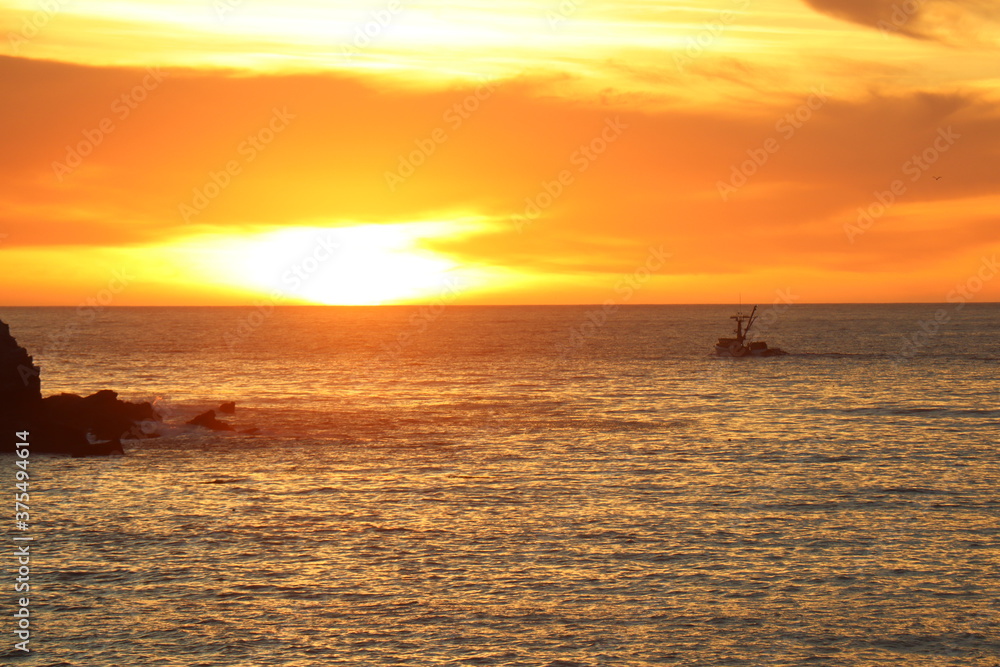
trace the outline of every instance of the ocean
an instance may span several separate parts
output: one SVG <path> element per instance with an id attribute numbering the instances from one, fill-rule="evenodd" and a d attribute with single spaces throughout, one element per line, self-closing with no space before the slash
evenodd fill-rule
<path id="1" fill-rule="evenodd" d="M 5 664 L 60 667 L 276 665 L 477 665 L 561 667 L 679 665 L 1000 666 L 1000 568 L 997 435 L 1000 418 L 1000 304 L 762 306 L 762 338 L 790 354 L 761 360 L 711 357 L 710 348 L 731 329 L 730 306 L 516 307 L 0 308 L 0 317 L 41 366 L 43 394 L 116 389 L 125 400 L 153 400 L 167 416 L 160 438 L 125 441 L 125 457 L 82 459 L 34 456 L 31 461 L 31 653 L 15 650 L 14 620 L 6 612 L 0 658 Z M 233 433 L 209 432 L 183 422 L 224 401 L 237 402 Z M 13 507 L 5 532 L 5 609 L 14 609 Z M 14 493 L 14 457 L 5 456 L 3 482 Z"/>

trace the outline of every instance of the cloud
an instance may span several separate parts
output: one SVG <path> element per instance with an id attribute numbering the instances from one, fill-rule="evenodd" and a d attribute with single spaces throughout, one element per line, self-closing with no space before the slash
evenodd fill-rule
<path id="1" fill-rule="evenodd" d="M 722 107 L 692 99 L 682 108 L 652 108 L 640 99 L 591 100 L 555 95 L 548 79 L 507 80 L 490 93 L 470 84 L 443 90 L 394 89 L 331 73 L 240 77 L 226 72 L 176 70 L 124 119 L 114 114 L 113 103 L 141 83 L 147 71 L 137 68 L 93 68 L 0 57 L 0 96 L 17 102 L 0 107 L 0 123 L 9 130 L 0 162 L 0 176 L 10 185 L 0 197 L 0 232 L 9 234 L 2 248 L 40 248 L 73 244 L 78 257 L 103 249 L 169 244 L 203 228 L 237 231 L 255 226 L 348 225 L 478 217 L 496 222 L 491 233 L 436 240 L 429 247 L 468 265 L 497 267 L 529 275 L 570 277 L 577 285 L 550 297 L 543 284 L 532 298 L 551 302 L 581 297 L 579 285 L 596 285 L 595 299 L 617 274 L 631 272 L 653 246 L 674 254 L 661 276 L 699 276 L 723 286 L 741 276 L 765 274 L 785 282 L 814 271 L 826 285 L 838 284 L 840 272 L 923 271 L 963 255 L 998 247 L 994 174 L 1000 149 L 1000 114 L 978 92 L 937 93 L 911 90 L 871 93 L 861 99 L 831 99 L 788 137 L 776 127 L 808 99 L 785 90 L 748 107 Z M 952 125 L 963 138 L 908 187 L 898 204 L 852 245 L 842 228 L 903 174 L 905 163 L 932 145 L 939 130 Z M 78 168 L 60 180 L 52 167 L 108 116 L 115 124 Z M 717 189 L 771 137 L 781 146 L 726 202 Z M 234 160 L 240 170 L 188 221 L 179 209 L 213 187 Z M 281 132 L 261 135 L 277 108 L 294 116 Z M 393 190 L 385 178 L 407 161 L 421 161 Z M 627 127 L 612 143 L 601 144 L 607 123 L 619 118 Z M 250 154 L 239 148 L 253 135 L 268 140 Z M 525 217 L 532 201 L 540 212 L 519 229 L 514 216 Z M 571 175 L 558 195 L 551 195 L 562 171 Z M 678 300 L 649 288 L 645 300 Z M 589 146 L 596 158 L 580 159 Z"/>
<path id="2" fill-rule="evenodd" d="M 915 39 L 932 40 L 955 45 L 967 44 L 971 41 L 996 44 L 998 22 L 1000 22 L 1000 6 L 992 0 L 803 0 L 810 6 L 820 12 L 878 30 L 886 34 L 898 33 Z"/>

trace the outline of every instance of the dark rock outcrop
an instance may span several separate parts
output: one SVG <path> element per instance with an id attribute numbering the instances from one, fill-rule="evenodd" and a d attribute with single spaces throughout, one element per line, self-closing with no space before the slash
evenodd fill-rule
<path id="1" fill-rule="evenodd" d="M 186 422 L 187 424 L 200 426 L 218 431 L 231 431 L 235 430 L 233 426 L 216 418 L 216 414 L 214 410 L 209 410 Z"/>
<path id="2" fill-rule="evenodd" d="M 14 447 L 13 433 L 28 430 L 31 452 L 78 456 L 92 456 L 122 453 L 121 437 L 142 437 L 150 435 L 139 425 L 144 422 L 157 422 L 161 419 L 150 403 L 132 403 L 121 401 L 113 391 L 104 390 L 86 397 L 63 393 L 42 399 L 39 367 L 34 364 L 31 356 L 10 334 L 8 325 L 0 321 L 0 434 L 8 443 L 0 451 L 11 451 Z"/>
<path id="3" fill-rule="evenodd" d="M 97 453 L 122 453 L 121 437 L 149 437 L 140 425 L 145 422 L 157 422 L 161 419 L 150 403 L 133 403 L 120 400 L 116 392 L 109 390 L 102 390 L 86 397 L 64 393 L 41 399 L 49 423 L 59 424 L 90 435 L 98 441 L 103 441 L 104 445 L 94 444 L 90 450 Z"/>
<path id="4" fill-rule="evenodd" d="M 236 402 L 224 402 L 219 406 L 218 411 L 224 414 L 234 414 L 236 410 Z"/>
<path id="5" fill-rule="evenodd" d="M 41 401 L 40 376 L 40 369 L 33 363 L 33 359 L 26 349 L 18 345 L 16 341 L 10 333 L 9 326 L 0 320 L 0 410 L 16 414 L 20 410 Z"/>

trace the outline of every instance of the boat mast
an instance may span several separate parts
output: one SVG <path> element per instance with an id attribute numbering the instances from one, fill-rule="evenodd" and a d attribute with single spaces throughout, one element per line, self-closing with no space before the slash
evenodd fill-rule
<path id="1" fill-rule="evenodd" d="M 755 315 L 757 308 L 756 304 L 752 310 L 746 328 L 744 332 L 744 336 L 748 335 L 751 327 L 755 320 Z"/>
<path id="2" fill-rule="evenodd" d="M 737 327 L 735 331 L 737 341 L 740 345 L 744 344 L 745 337 L 749 334 L 750 329 L 755 319 L 755 315 L 757 308 L 756 304 L 752 310 L 751 314 L 747 316 L 740 311 L 729 319 L 736 319 Z M 743 321 L 747 322 L 745 329 L 743 327 Z"/>
<path id="3" fill-rule="evenodd" d="M 742 326 L 743 322 L 746 317 L 740 311 L 736 315 L 729 318 L 737 321 L 737 327 L 735 331 L 736 337 L 737 342 L 742 345 L 744 338 L 744 332 Z"/>

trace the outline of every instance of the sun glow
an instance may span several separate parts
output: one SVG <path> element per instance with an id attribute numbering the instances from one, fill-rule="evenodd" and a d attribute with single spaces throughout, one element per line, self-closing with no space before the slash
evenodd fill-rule
<path id="1" fill-rule="evenodd" d="M 334 229 L 303 227 L 268 233 L 247 242 L 246 247 L 235 255 L 235 268 L 248 282 L 266 290 L 316 303 L 335 305 L 371 305 L 410 300 L 445 289 L 448 276 L 458 265 L 453 261 L 417 248 L 414 242 L 421 230 L 405 225 L 366 225 L 357 227 Z"/>
<path id="2" fill-rule="evenodd" d="M 387 304 L 619 304 L 615 285 L 642 265 L 649 248 L 663 248 L 672 260 L 629 298 L 634 303 L 719 302 L 738 291 L 787 289 L 810 301 L 938 301 L 998 248 L 994 166 L 1000 147 L 996 63 L 1000 19 L 984 0 L 929 0 L 901 19 L 889 3 L 852 0 L 629 0 L 510 0 L 503 4 L 462 0 L 94 0 L 0 0 L 6 50 L 0 56 L 1 125 L 7 130 L 0 168 L 7 187 L 0 195 L 0 305 L 76 305 L 100 298 L 103 305 Z M 904 165 L 952 128 L 961 139 L 922 177 L 894 195 Z M 877 206 L 891 185 L 894 201 L 860 238 L 853 231 L 860 212 Z M 289 119 L 287 132 L 268 127 L 277 114 Z M 623 130 L 613 144 L 603 135 L 609 123 Z M 993 280 L 980 299 L 997 298 L 1000 280 Z M 815 108 L 817 89 L 829 100 Z"/>
<path id="3" fill-rule="evenodd" d="M 630 77 L 631 84 L 653 94 L 678 72 L 673 58 L 664 58 L 664 53 L 687 59 L 686 51 L 696 47 L 700 55 L 707 25 L 719 21 L 720 9 L 693 4 L 643 0 L 625 5 L 531 0 L 494 4 L 432 0 L 327 3 L 316 0 L 297 0 L 292 3 L 183 0 L 149 0 L 128 3 L 114 0 L 60 6 L 59 20 L 45 20 L 44 39 L 17 42 L 33 57 L 95 64 L 197 68 L 218 67 L 260 72 L 336 71 L 396 76 L 395 83 L 451 86 L 455 80 L 503 80 L 530 72 L 560 74 L 567 69 L 619 87 L 629 71 L 643 72 Z M 711 34 L 711 50 L 742 53 L 750 48 L 748 40 L 733 39 L 736 34 L 765 32 L 767 37 L 780 37 L 780 31 L 759 24 L 759 15 L 776 16 L 797 0 L 765 0 L 751 12 L 728 11 L 727 35 Z M 38 14 L 36 3 L 19 0 L 0 8 L 0 18 L 18 27 Z M 627 69 L 614 64 L 627 60 Z"/>
<path id="4" fill-rule="evenodd" d="M 468 233 L 471 225 L 451 222 L 416 222 L 391 224 L 375 224 L 344 227 L 299 226 L 233 236 L 219 235 L 192 240 L 192 245 L 200 249 L 202 273 L 214 273 L 214 281 L 247 288 L 280 300 L 331 305 L 374 305 L 432 300 L 446 294 L 454 295 L 479 282 L 476 271 L 446 256 L 420 247 L 422 239 Z"/>

